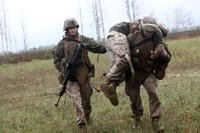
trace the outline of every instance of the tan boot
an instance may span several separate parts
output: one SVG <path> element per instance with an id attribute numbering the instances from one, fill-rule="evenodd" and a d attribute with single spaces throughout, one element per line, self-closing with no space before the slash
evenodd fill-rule
<path id="1" fill-rule="evenodd" d="M 104 94 L 110 101 L 112 105 L 117 106 L 119 102 L 118 99 L 118 97 L 116 91 L 117 84 L 113 82 L 112 81 L 109 85 L 105 83 L 104 83 L 100 85 L 100 89 Z"/>
<path id="2" fill-rule="evenodd" d="M 162 126 L 161 122 L 159 117 L 155 117 L 153 118 L 152 119 L 152 125 L 153 129 L 155 132 L 156 133 L 164 133 L 164 126 Z"/>

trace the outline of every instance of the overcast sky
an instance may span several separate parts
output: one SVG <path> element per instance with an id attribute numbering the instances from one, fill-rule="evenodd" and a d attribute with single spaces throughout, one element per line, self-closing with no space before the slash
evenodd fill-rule
<path id="1" fill-rule="evenodd" d="M 6 17 L 11 38 L 11 42 L 9 45 L 9 51 L 12 47 L 12 51 L 18 51 L 24 48 L 22 33 L 22 23 L 25 29 L 27 42 L 30 48 L 55 44 L 57 44 L 60 39 L 62 39 L 63 33 L 62 29 L 64 20 L 69 17 L 73 17 L 77 19 L 80 25 L 80 19 L 79 10 L 81 6 L 83 25 L 83 34 L 90 37 L 96 38 L 95 31 L 95 24 L 93 20 L 92 11 L 91 0 L 4 0 L 5 4 L 6 12 Z M 139 6 L 140 13 L 139 17 L 141 18 L 145 16 L 151 15 L 155 16 L 158 21 L 164 24 L 169 27 L 173 26 L 174 13 L 177 9 L 181 10 L 185 13 L 190 13 L 193 20 L 192 20 L 194 25 L 200 25 L 200 10 L 199 6 L 200 4 L 200 0 L 140 0 L 141 4 Z M 119 22 L 128 21 L 125 8 L 124 0 L 101 0 L 104 19 L 105 28 L 106 34 L 111 26 Z M 0 45 L 0 51 L 2 51 L 2 45 Z M 81 32 L 80 28 L 79 30 L 80 34 Z"/>

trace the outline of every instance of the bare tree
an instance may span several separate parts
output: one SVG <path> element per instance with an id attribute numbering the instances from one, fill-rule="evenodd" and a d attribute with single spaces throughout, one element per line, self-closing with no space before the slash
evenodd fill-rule
<path id="1" fill-rule="evenodd" d="M 192 14 L 188 12 L 184 12 L 182 8 L 180 9 L 179 7 L 177 10 L 176 8 L 174 15 L 175 15 L 174 20 L 175 18 L 174 23 L 176 31 L 177 30 L 184 30 L 192 27 L 193 21 L 191 20 L 193 20 L 191 15 Z"/>
<path id="2" fill-rule="evenodd" d="M 103 39 L 105 39 L 105 33 L 104 20 L 102 11 L 101 0 L 99 0 L 99 4 L 100 16 L 102 28 L 103 35 Z"/>
<path id="3" fill-rule="evenodd" d="M 81 24 L 81 30 L 82 34 L 84 34 L 83 27 L 82 14 L 80 2 L 80 0 L 79 1 L 79 12 Z"/>
<path id="4" fill-rule="evenodd" d="M 8 50 L 8 46 L 7 41 L 8 43 L 7 39 L 8 41 L 7 36 L 7 27 L 6 18 L 5 7 L 4 0 L 1 0 L 0 13 L 1 13 L 0 16 L 0 33 L 1 37 L 2 41 L 1 39 L 2 45 L 2 53 L 5 53 L 6 50 Z"/>
<path id="5" fill-rule="evenodd" d="M 129 0 L 125 0 L 125 2 L 127 14 L 129 21 L 132 21 L 131 13 L 130 8 Z"/>
<path id="6" fill-rule="evenodd" d="M 0 52 L 5 53 L 7 51 L 9 51 L 9 42 L 11 42 L 9 28 L 8 29 L 7 18 L 5 4 L 4 0 L 0 0 L 0 33 L 2 46 L 0 47 L 2 47 L 2 51 Z M 10 48 L 12 51 L 11 47 L 10 45 Z"/>
<path id="7" fill-rule="evenodd" d="M 23 36 L 21 37 L 23 37 L 24 49 L 26 52 L 29 46 L 27 42 L 27 32 L 26 34 L 24 23 L 22 23 L 21 27 L 22 25 L 22 32 Z"/>
<path id="8" fill-rule="evenodd" d="M 136 19 L 139 15 L 140 12 L 139 7 L 141 0 L 124 0 L 126 7 L 126 11 L 129 21 L 133 21 L 136 20 Z"/>
<path id="9" fill-rule="evenodd" d="M 2 48 L 1 53 L 5 53 L 4 44 L 4 36 L 3 25 L 1 21 L 0 19 L 0 29 L 1 43 L 1 50 Z"/>
<path id="10" fill-rule="evenodd" d="M 186 13 L 185 17 L 188 27 L 191 28 L 192 27 L 194 22 L 193 23 L 193 19 L 190 12 Z"/>
<path id="11" fill-rule="evenodd" d="M 136 20 L 137 16 L 138 17 L 140 13 L 140 11 L 139 7 L 140 9 L 139 5 L 141 4 L 141 0 L 131 0 L 131 4 L 132 10 L 133 21 Z"/>
<path id="12" fill-rule="evenodd" d="M 93 12 L 95 24 L 96 29 L 97 41 L 100 42 L 101 37 L 100 34 L 101 36 L 100 31 L 100 20 L 98 6 L 97 0 L 93 0 L 92 2 Z"/>

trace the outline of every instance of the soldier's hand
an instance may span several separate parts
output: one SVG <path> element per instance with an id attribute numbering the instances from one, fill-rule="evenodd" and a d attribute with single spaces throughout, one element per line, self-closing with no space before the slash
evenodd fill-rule
<path id="1" fill-rule="evenodd" d="M 164 46 L 162 44 L 158 44 L 155 49 L 154 51 L 151 51 L 151 55 L 150 58 L 152 59 L 156 59 L 157 58 L 165 52 L 166 52 Z"/>
<path id="2" fill-rule="evenodd" d="M 162 44 L 158 44 L 155 49 L 155 50 L 158 54 L 162 53 L 163 50 L 165 50 L 164 46 Z"/>
<path id="3" fill-rule="evenodd" d="M 170 58 L 170 56 L 169 55 L 165 49 L 164 45 L 160 44 L 158 46 L 159 52 L 159 56 L 164 59 Z"/>

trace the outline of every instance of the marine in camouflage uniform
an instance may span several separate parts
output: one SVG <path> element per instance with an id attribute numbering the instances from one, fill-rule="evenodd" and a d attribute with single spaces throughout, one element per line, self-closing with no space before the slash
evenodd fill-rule
<path id="1" fill-rule="evenodd" d="M 143 85 L 147 92 L 149 96 L 150 117 L 152 118 L 152 123 L 153 129 L 157 132 L 162 132 L 164 129 L 160 122 L 161 112 L 161 104 L 156 92 L 157 84 L 157 79 L 163 79 L 165 75 L 165 70 L 171 58 L 171 55 L 166 45 L 165 46 L 162 40 L 162 31 L 158 32 L 158 27 L 157 27 L 153 24 L 148 24 L 143 26 L 141 30 L 131 34 L 129 34 L 128 39 L 131 49 L 132 61 L 135 72 L 135 76 L 131 79 L 132 75 L 128 74 L 130 70 L 126 72 L 126 77 L 125 81 L 126 85 L 125 88 L 126 94 L 129 96 L 131 104 L 132 115 L 136 122 L 136 126 L 140 121 L 140 117 L 144 116 L 143 115 L 143 109 L 142 102 L 140 94 L 140 86 Z M 160 35 L 160 39 L 158 38 Z"/>
<path id="2" fill-rule="evenodd" d="M 140 19 L 136 21 L 130 23 L 126 22 L 122 22 L 117 24 L 112 27 L 111 26 L 110 32 L 107 37 L 106 43 L 106 47 L 111 59 L 110 59 L 112 63 L 112 66 L 106 75 L 106 79 L 105 83 L 101 84 L 100 87 L 101 90 L 114 106 L 118 106 L 118 99 L 116 91 L 116 87 L 123 81 L 124 81 L 125 72 L 130 66 L 131 70 L 131 72 L 134 76 L 134 71 L 132 67 L 130 51 L 129 45 L 127 39 L 128 34 L 132 33 L 140 29 L 141 29 L 141 24 Z M 152 23 L 156 23 L 155 19 L 145 17 L 144 19 L 143 17 L 144 24 L 146 28 L 150 27 L 154 27 L 155 31 L 155 36 L 154 41 L 158 41 L 156 42 L 162 41 L 162 34 L 159 27 L 155 24 Z"/>
<path id="3" fill-rule="evenodd" d="M 128 61 L 127 58 L 131 59 L 130 58 L 130 52 L 128 42 L 125 35 L 112 29 L 111 30 L 107 37 L 106 44 L 107 50 L 110 56 L 110 59 L 112 63 L 112 67 L 110 68 L 108 73 L 106 75 L 106 83 L 101 84 L 100 89 L 102 91 L 103 91 L 106 97 L 109 98 L 110 102 L 115 106 L 118 105 L 118 99 L 117 94 L 115 89 L 124 79 L 124 71 L 126 71 L 129 67 Z"/>
<path id="4" fill-rule="evenodd" d="M 124 80 L 124 74 L 126 70 L 125 80 L 126 86 L 126 94 L 130 97 L 131 107 L 134 119 L 138 122 L 143 113 L 143 110 L 140 93 L 140 86 L 142 83 L 149 92 L 153 86 L 153 92 L 157 86 L 156 79 L 161 79 L 164 77 L 166 66 L 167 68 L 168 63 L 164 63 L 164 68 L 159 62 L 155 63 L 156 67 L 155 69 L 156 73 L 152 74 L 146 74 L 146 70 L 141 69 L 141 71 L 135 70 L 137 64 L 133 63 L 132 66 L 134 67 L 134 72 L 129 69 L 131 66 L 125 55 L 128 54 L 130 57 L 130 48 L 131 50 L 131 54 L 137 55 L 144 54 L 145 58 L 143 59 L 141 67 L 149 65 L 150 64 L 146 62 L 152 63 L 154 59 L 155 60 L 161 57 L 166 59 L 168 62 L 170 59 L 170 55 L 168 50 L 163 41 L 163 37 L 166 37 L 168 31 L 161 25 L 156 23 L 155 19 L 148 17 L 142 18 L 143 26 L 139 20 L 131 23 L 123 22 L 116 25 L 111 28 L 110 33 L 107 38 L 107 48 L 108 52 L 110 52 L 114 55 L 113 60 L 114 58 L 113 65 L 109 71 L 106 76 L 107 78 L 105 83 L 100 86 L 101 89 L 113 105 L 118 105 L 118 100 L 117 95 L 115 90 L 117 85 Z M 154 35 L 147 39 L 146 40 L 152 41 L 152 45 L 146 45 L 152 47 L 149 49 L 144 47 L 142 51 L 137 50 L 132 53 L 132 48 L 128 45 L 127 40 L 125 37 L 129 34 L 135 32 L 134 36 L 139 29 L 140 33 L 144 30 L 147 32 L 152 32 Z M 153 120 L 155 120 L 156 116 L 160 117 L 160 103 L 159 99 L 155 103 L 154 100 L 156 99 L 157 95 L 155 97 L 151 96 L 151 108 L 152 115 Z M 145 47 L 145 42 L 141 42 L 141 46 L 144 45 Z M 159 107 L 154 113 L 152 110 L 157 108 Z M 133 107 L 138 106 L 138 110 Z M 152 59 L 147 61 L 147 58 L 151 58 Z M 154 69 L 146 67 L 148 69 Z M 133 86 L 134 83 L 137 86 Z M 129 35 L 132 37 L 134 35 Z M 159 122 L 157 121 L 156 125 Z M 142 39 L 140 38 L 138 41 Z M 133 77 L 135 77 L 133 81 Z M 154 105 L 158 104 L 158 106 Z"/>
<path id="5" fill-rule="evenodd" d="M 74 110 L 76 114 L 77 124 L 81 127 L 85 127 L 87 121 L 88 123 L 90 119 L 90 114 L 92 110 L 91 105 L 91 98 L 93 91 L 90 84 L 90 77 L 95 75 L 94 74 L 92 70 L 94 69 L 93 65 L 90 62 L 88 55 L 88 51 L 95 53 L 105 53 L 106 51 L 105 47 L 101 45 L 100 45 L 95 41 L 94 40 L 84 36 L 78 34 L 78 30 L 79 26 L 77 22 L 74 18 L 69 18 L 65 20 L 63 30 L 65 34 L 63 38 L 57 45 L 53 50 L 52 55 L 53 53 L 53 62 L 57 70 L 60 72 L 59 81 L 62 85 L 63 79 L 63 71 L 66 66 L 67 62 L 71 59 L 72 59 L 78 47 L 78 44 L 84 45 L 84 48 L 82 53 L 78 58 L 75 65 L 76 67 L 72 69 L 74 73 L 69 77 L 71 77 L 67 84 L 66 89 L 66 94 L 72 99 Z"/>
<path id="6" fill-rule="evenodd" d="M 126 38 L 128 34 L 132 32 L 132 23 L 124 22 L 120 22 L 122 23 L 119 23 L 110 28 L 110 31 L 107 37 L 106 44 L 107 45 L 105 45 L 110 56 L 110 61 L 111 59 L 112 64 L 111 68 L 109 70 L 106 75 L 105 83 L 104 83 L 100 85 L 100 89 L 110 101 L 113 104 L 111 105 L 117 106 L 119 102 L 118 101 L 118 97 L 116 91 L 116 87 L 123 81 L 124 81 L 125 76 L 125 72 L 131 65 L 130 54 L 130 50 L 127 38 Z"/>

